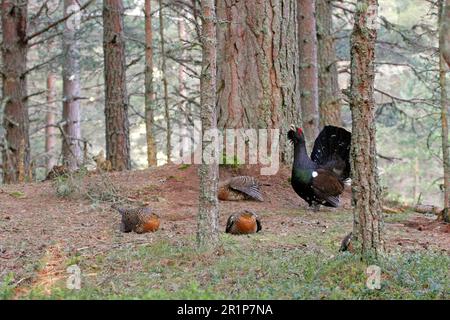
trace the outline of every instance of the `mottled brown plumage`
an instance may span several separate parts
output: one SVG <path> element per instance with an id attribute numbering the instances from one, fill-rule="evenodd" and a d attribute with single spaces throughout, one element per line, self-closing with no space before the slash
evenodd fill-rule
<path id="1" fill-rule="evenodd" d="M 153 232 L 159 229 L 160 223 L 160 219 L 158 215 L 154 213 L 150 207 L 134 208 L 127 209 L 118 207 L 114 205 L 112 207 L 118 211 L 122 215 L 120 231 L 125 232 L 129 232 L 133 231 L 137 233 Z"/>
<path id="2" fill-rule="evenodd" d="M 245 234 L 249 234 L 259 232 L 262 228 L 261 222 L 259 218 L 255 213 L 248 210 L 245 210 L 244 212 L 232 214 L 228 219 L 226 227 L 226 233 L 237 234 L 235 235 Z"/>
<path id="3" fill-rule="evenodd" d="M 226 201 L 232 201 L 247 200 L 251 199 L 260 201 L 264 201 L 260 189 L 260 183 L 254 178 L 250 176 L 237 176 L 239 177 L 234 177 L 220 183 L 219 182 L 218 199 Z"/>

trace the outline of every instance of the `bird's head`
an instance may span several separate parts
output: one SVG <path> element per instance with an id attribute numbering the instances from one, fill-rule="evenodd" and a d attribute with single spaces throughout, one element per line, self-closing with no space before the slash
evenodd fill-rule
<path id="1" fill-rule="evenodd" d="M 288 140 L 295 144 L 300 142 L 304 142 L 304 134 L 302 129 L 300 128 L 298 128 L 293 125 L 291 125 L 290 129 L 287 134 Z"/>
<path id="2" fill-rule="evenodd" d="M 249 210 L 245 210 L 242 214 L 243 217 L 246 218 L 250 219 L 251 218 L 256 215 L 251 211 Z"/>

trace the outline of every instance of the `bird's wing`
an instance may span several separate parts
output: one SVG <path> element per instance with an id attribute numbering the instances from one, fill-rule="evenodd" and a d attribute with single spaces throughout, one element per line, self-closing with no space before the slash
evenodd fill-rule
<path id="1" fill-rule="evenodd" d="M 316 194 L 319 198 L 328 202 L 334 206 L 338 206 L 340 201 L 339 200 L 339 195 L 343 192 L 344 188 L 344 184 L 340 180 L 337 175 L 330 171 L 322 169 L 317 169 L 319 170 L 313 171 L 312 186 Z"/>
<path id="2" fill-rule="evenodd" d="M 229 233 L 230 232 L 232 227 L 236 220 L 236 214 L 232 214 L 228 219 L 227 221 L 226 228 L 226 233 Z"/>
<path id="3" fill-rule="evenodd" d="M 258 181 L 254 178 L 249 176 L 239 176 L 231 179 L 230 180 L 229 186 L 233 189 L 242 192 L 247 195 L 257 200 L 262 201 L 263 201 L 263 198 L 260 189 L 260 185 Z"/>

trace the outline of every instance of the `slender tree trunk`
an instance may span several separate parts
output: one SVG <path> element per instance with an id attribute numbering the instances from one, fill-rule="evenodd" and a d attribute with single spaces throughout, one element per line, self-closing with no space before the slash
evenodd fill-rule
<path id="1" fill-rule="evenodd" d="M 146 37 L 145 66 L 145 108 L 146 130 L 147 152 L 148 167 L 157 166 L 157 150 L 154 132 L 154 121 L 155 99 L 155 94 L 153 84 L 153 39 L 152 28 L 151 5 L 151 0 L 145 0 L 145 33 Z"/>
<path id="2" fill-rule="evenodd" d="M 205 156 L 209 147 L 215 149 L 217 141 L 207 139 L 204 132 L 217 129 L 216 90 L 216 17 L 214 0 L 201 0 L 202 26 L 202 67 L 200 88 L 201 96 L 201 117 L 203 137 L 202 142 L 202 151 Z M 204 156 L 199 169 L 200 185 L 198 223 L 197 241 L 199 248 L 213 248 L 217 246 L 219 241 L 218 222 L 219 211 L 217 194 L 219 173 L 218 170 L 218 155 L 216 150 L 213 157 L 205 158 Z"/>
<path id="3" fill-rule="evenodd" d="M 448 98 L 446 86 L 446 79 L 447 67 L 441 58 L 440 67 L 440 75 L 441 97 L 441 114 L 442 140 L 443 160 L 444 182 L 444 208 L 449 208 L 450 194 L 450 161 L 449 146 L 448 111 Z"/>
<path id="4" fill-rule="evenodd" d="M 179 64 L 178 71 L 178 88 L 180 99 L 180 113 L 181 117 L 180 121 L 181 127 L 179 140 L 181 146 L 183 146 L 189 142 L 186 136 L 187 132 L 188 120 L 189 115 L 188 104 L 185 100 L 186 95 L 187 96 L 185 83 L 186 81 L 186 76 L 185 72 L 184 61 L 185 57 L 182 50 L 180 58 L 183 62 Z M 185 23 L 184 18 L 180 16 L 178 22 L 178 34 L 180 41 L 181 45 L 185 45 L 186 37 Z M 182 157 L 184 148 L 183 147 L 180 150 L 179 156 Z"/>
<path id="5" fill-rule="evenodd" d="M 296 0 L 261 1 L 255 0 L 240 1 L 236 0 L 217 1 L 217 19 L 224 22 L 218 25 L 218 52 L 217 62 L 218 66 L 217 83 L 219 112 L 218 117 L 218 128 L 239 128 L 262 129 L 273 128 L 280 129 L 280 149 L 283 162 L 290 162 L 292 157 L 292 149 L 286 140 L 286 134 L 290 124 L 300 125 L 301 121 L 300 109 L 298 49 L 297 28 L 297 9 Z"/>
<path id="6" fill-rule="evenodd" d="M 121 0 L 103 0 L 103 14 L 104 36 L 103 42 L 104 52 L 105 93 L 106 142 L 107 159 L 111 162 L 113 170 L 129 170 L 131 166 L 130 159 L 129 125 L 128 114 L 128 100 L 126 84 L 125 49 L 123 22 L 123 4 Z"/>
<path id="7" fill-rule="evenodd" d="M 450 65 L 450 43 L 449 45 L 450 37 L 450 0 L 445 1 L 441 0 L 440 3 L 440 57 L 439 61 L 440 65 L 440 78 L 441 100 L 442 145 L 443 155 L 444 186 L 444 208 L 450 208 L 450 163 L 449 140 L 448 117 L 448 110 L 449 106 L 448 101 L 448 96 L 446 86 L 446 76 L 448 68 Z"/>
<path id="8" fill-rule="evenodd" d="M 56 131 L 56 102 L 55 104 L 56 96 L 56 74 L 53 70 L 49 70 L 47 77 L 47 100 L 46 123 L 46 128 L 45 151 L 47 154 L 47 171 L 49 171 L 57 164 L 57 160 L 55 152 L 57 142 Z"/>
<path id="9" fill-rule="evenodd" d="M 165 41 L 164 34 L 164 28 L 163 9 L 162 11 L 163 5 L 163 1 L 159 0 L 159 5 L 160 9 L 159 16 L 159 26 L 161 49 L 161 69 L 163 86 L 164 98 L 164 109 L 166 124 L 166 132 L 167 130 L 166 139 L 166 147 L 167 163 L 170 163 L 172 157 L 171 153 L 172 149 L 171 144 L 171 122 L 169 109 L 168 92 L 167 72 L 166 65 Z"/>
<path id="10" fill-rule="evenodd" d="M 380 199 L 380 189 L 377 168 L 376 133 L 374 109 L 375 103 L 373 94 L 375 73 L 374 67 L 375 51 L 375 45 L 377 34 L 375 22 L 377 17 L 377 0 L 357 0 L 354 28 L 351 37 L 351 95 L 350 106 L 352 114 L 352 139 L 351 154 L 352 184 L 354 211 L 354 236 L 361 245 L 363 255 L 372 253 L 376 255 L 384 249 L 383 230 L 383 224 Z"/>
<path id="11" fill-rule="evenodd" d="M 16 0 L 2 0 L 1 5 L 2 33 L 2 54 L 3 68 L 2 77 L 3 99 L 7 101 L 5 104 L 3 113 L 3 126 L 6 130 L 5 139 L 5 145 L 2 150 L 3 179 L 4 183 L 17 183 L 24 182 L 25 178 L 29 176 L 30 164 L 29 123 L 28 111 L 26 99 L 27 94 L 26 73 L 27 51 L 26 33 L 27 23 L 27 2 Z"/>
<path id="12" fill-rule="evenodd" d="M 308 150 L 311 151 L 315 140 L 319 132 L 318 86 L 317 51 L 316 18 L 315 20 L 315 0 L 298 0 L 298 31 L 300 66 L 299 74 L 301 95 L 301 100 L 303 127 Z"/>
<path id="13" fill-rule="evenodd" d="M 66 20 L 63 33 L 63 123 L 64 121 L 63 129 L 64 133 L 62 141 L 62 146 L 63 162 L 71 172 L 78 169 L 82 160 L 81 145 L 80 102 L 79 98 L 81 89 L 80 82 L 79 44 L 77 38 L 77 32 L 80 26 L 77 17 L 80 13 L 75 13 L 70 19 Z M 64 14 L 67 15 L 80 10 L 77 0 L 64 0 Z"/>
<path id="14" fill-rule="evenodd" d="M 333 32 L 332 9 L 332 0 L 316 0 L 316 22 L 318 46 L 318 66 L 319 70 L 318 75 L 318 90 L 320 122 L 320 128 L 327 125 L 342 126 L 340 93 L 338 81 L 337 61 L 335 47 Z"/>
<path id="15" fill-rule="evenodd" d="M 186 68 L 183 66 L 185 65 L 181 63 L 179 64 L 178 73 L 178 89 L 180 93 L 181 97 L 186 95 L 186 88 L 185 84 L 186 80 L 186 72 L 185 74 Z M 186 38 L 186 31 L 185 22 L 181 16 L 180 15 L 178 22 L 178 33 L 179 39 L 181 44 L 184 45 L 187 39 Z M 182 52 L 180 57 L 184 62 L 185 56 L 182 50 Z M 185 103 L 181 103 L 181 107 L 184 111 L 185 107 Z"/>
<path id="16" fill-rule="evenodd" d="M 191 0 L 192 12 L 194 25 L 195 25 L 196 34 L 199 38 L 201 35 L 201 30 L 199 20 L 199 7 L 198 9 L 199 0 Z"/>

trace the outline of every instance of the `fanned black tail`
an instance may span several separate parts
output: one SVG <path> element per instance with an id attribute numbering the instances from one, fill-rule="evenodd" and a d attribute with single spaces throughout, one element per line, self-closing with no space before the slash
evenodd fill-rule
<path id="1" fill-rule="evenodd" d="M 344 180 L 350 177 L 350 157 L 351 133 L 343 128 L 332 126 L 325 126 L 315 141 L 315 142 L 311 156 L 311 160 L 320 166 L 332 170 Z"/>

